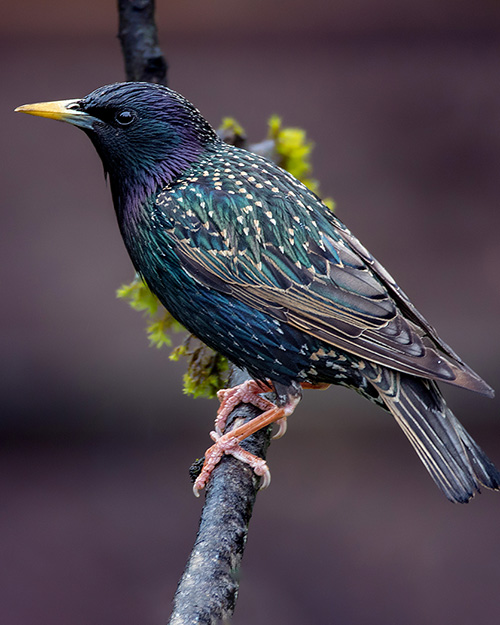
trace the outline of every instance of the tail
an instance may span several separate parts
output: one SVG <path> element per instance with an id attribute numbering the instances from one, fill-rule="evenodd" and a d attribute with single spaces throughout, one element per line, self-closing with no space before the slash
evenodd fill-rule
<path id="1" fill-rule="evenodd" d="M 434 480 L 451 502 L 467 503 L 475 493 L 480 491 L 480 485 L 496 490 L 500 490 L 500 472 L 466 431 L 448 407 L 437 386 L 434 382 L 381 367 L 373 367 L 372 371 L 366 371 L 367 377 L 378 392 L 380 398 L 401 427 Z"/>

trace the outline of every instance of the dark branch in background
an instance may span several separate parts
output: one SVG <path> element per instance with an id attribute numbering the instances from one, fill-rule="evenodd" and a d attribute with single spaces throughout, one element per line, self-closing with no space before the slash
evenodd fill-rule
<path id="1" fill-rule="evenodd" d="M 259 480 L 248 466 L 227 455 L 216 468 L 207 488 L 206 499 L 195 544 L 189 560 L 176 592 L 170 625 L 190 625 L 194 623 L 214 625 L 230 618 L 234 610 L 239 584 L 239 567 L 243 556 L 248 528 L 258 488 Z M 154 18 L 154 0 L 118 0 L 119 16 L 119 36 L 125 63 L 127 79 L 131 81 L 144 81 L 166 84 L 167 64 L 160 50 Z M 254 434 L 242 443 L 242 447 L 254 454 L 264 458 L 270 441 L 270 427 Z M 233 412 L 228 420 L 227 428 L 231 429 L 236 420 L 246 421 L 260 414 L 259 410 L 252 406 L 241 404 Z M 250 378 L 245 372 L 232 367 L 228 386 L 234 386 Z M 207 436 L 207 447 L 211 444 Z"/>
<path id="2" fill-rule="evenodd" d="M 127 81 L 141 81 L 167 85 L 167 73 L 168 65 L 159 47 L 157 31 L 154 17 L 155 5 L 154 0 L 118 0 L 119 16 L 119 37 L 125 64 Z"/>

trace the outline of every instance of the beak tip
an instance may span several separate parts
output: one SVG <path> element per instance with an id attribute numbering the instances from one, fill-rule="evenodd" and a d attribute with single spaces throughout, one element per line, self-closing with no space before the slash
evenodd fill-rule
<path id="1" fill-rule="evenodd" d="M 80 100 L 74 99 L 70 100 L 64 100 L 22 105 L 15 108 L 14 112 L 20 112 L 28 114 L 66 122 L 85 128 L 90 128 L 93 118 L 86 113 L 74 108 L 75 104 L 79 104 Z"/>

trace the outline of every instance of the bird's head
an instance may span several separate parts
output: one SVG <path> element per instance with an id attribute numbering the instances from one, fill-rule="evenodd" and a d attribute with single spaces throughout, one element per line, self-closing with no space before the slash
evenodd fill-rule
<path id="1" fill-rule="evenodd" d="M 114 84 L 98 88 L 84 98 L 19 106 L 17 111 L 67 122 L 81 128 L 91 139 L 102 160 L 105 171 L 109 174 L 117 210 L 130 202 L 136 203 L 155 191 L 159 185 L 165 185 L 177 178 L 213 144 L 218 141 L 216 133 L 195 107 L 180 95 L 164 86 L 147 83 L 130 82 Z"/>

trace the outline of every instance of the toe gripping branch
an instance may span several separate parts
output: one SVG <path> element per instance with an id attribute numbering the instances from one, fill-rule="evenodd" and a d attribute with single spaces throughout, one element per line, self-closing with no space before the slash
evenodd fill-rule
<path id="1" fill-rule="evenodd" d="M 193 492 L 198 497 L 201 491 L 206 485 L 214 469 L 220 461 L 224 454 L 229 454 L 250 466 L 258 476 L 262 476 L 261 489 L 265 488 L 270 484 L 271 476 L 266 461 L 243 449 L 239 444 L 245 439 L 259 430 L 276 422 L 279 428 L 274 438 L 280 438 L 286 431 L 287 417 L 292 414 L 301 397 L 301 389 L 297 386 L 289 387 L 268 383 L 260 383 L 253 380 L 249 380 L 232 388 L 220 390 L 218 394 L 220 405 L 215 422 L 215 429 L 210 435 L 214 443 L 205 453 L 205 461 L 201 471 L 193 486 Z M 251 404 L 263 411 L 263 413 L 223 434 L 227 420 L 231 412 L 241 403 Z M 261 394 L 275 391 L 278 398 L 276 404 L 265 398 Z"/>

